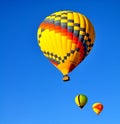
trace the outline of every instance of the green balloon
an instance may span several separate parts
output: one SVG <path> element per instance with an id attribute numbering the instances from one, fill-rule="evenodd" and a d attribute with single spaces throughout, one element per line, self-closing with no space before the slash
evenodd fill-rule
<path id="1" fill-rule="evenodd" d="M 83 94 L 80 94 L 76 96 L 75 99 L 75 103 L 81 108 L 83 108 L 86 104 L 88 100 L 87 96 Z"/>

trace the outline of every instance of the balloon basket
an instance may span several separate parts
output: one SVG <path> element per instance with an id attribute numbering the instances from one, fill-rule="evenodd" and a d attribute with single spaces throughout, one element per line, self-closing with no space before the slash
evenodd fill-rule
<path id="1" fill-rule="evenodd" d="M 69 81 L 70 79 L 71 78 L 67 75 L 64 75 L 63 79 L 64 83 L 65 81 Z"/>

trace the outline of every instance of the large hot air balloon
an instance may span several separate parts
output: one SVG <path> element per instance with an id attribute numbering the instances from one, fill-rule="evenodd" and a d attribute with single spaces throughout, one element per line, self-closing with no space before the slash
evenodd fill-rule
<path id="1" fill-rule="evenodd" d="M 76 96 L 75 99 L 75 103 L 81 108 L 83 108 L 86 104 L 88 100 L 87 96 L 82 94 L 80 94 Z"/>
<path id="2" fill-rule="evenodd" d="M 69 80 L 69 78 L 68 73 L 72 71 L 77 65 L 81 63 L 81 62 L 89 53 L 93 46 L 94 41 L 95 37 L 94 27 L 93 26 L 86 16 L 83 15 L 77 12 L 69 11 L 58 11 L 46 17 L 42 23 L 40 25 L 38 29 L 37 35 L 38 43 L 42 52 L 58 70 L 60 70 L 64 76 L 63 79 L 65 81 Z"/>
<path id="3" fill-rule="evenodd" d="M 103 105 L 100 103 L 94 103 L 92 106 L 93 111 L 98 115 L 100 114 L 103 109 Z"/>

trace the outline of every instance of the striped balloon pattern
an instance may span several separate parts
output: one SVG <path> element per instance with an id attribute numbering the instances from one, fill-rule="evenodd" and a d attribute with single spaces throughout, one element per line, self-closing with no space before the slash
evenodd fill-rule
<path id="1" fill-rule="evenodd" d="M 88 100 L 87 96 L 83 94 L 80 94 L 75 97 L 75 101 L 76 105 L 80 107 L 82 109 L 86 104 Z"/>
<path id="2" fill-rule="evenodd" d="M 84 15 L 77 12 L 71 11 L 58 11 L 46 17 L 42 23 L 40 25 L 38 29 L 37 36 L 39 46 L 45 57 L 47 57 L 50 61 L 57 69 L 61 71 L 63 75 L 68 75 L 68 73 L 72 71 L 77 65 L 81 63 L 84 58 L 88 55 L 92 48 L 94 43 L 95 37 L 95 33 L 94 28 L 89 19 L 85 16 Z"/>

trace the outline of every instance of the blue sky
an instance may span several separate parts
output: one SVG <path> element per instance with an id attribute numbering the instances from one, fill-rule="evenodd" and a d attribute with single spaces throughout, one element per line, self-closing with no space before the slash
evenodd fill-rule
<path id="1" fill-rule="evenodd" d="M 119 14 L 120 10 L 120 2 L 117 0 L 75 0 L 59 0 L 61 1 L 45 0 L 42 1 L 38 0 L 31 1 L 25 0 L 18 1 L 13 0 L 9 1 L 7 0 L 1 1 L 0 4 L 0 124 L 69 124 L 81 123 L 88 124 L 113 124 L 120 122 L 119 114 L 120 108 L 120 102 L 119 98 L 120 90 L 120 54 L 119 50 L 120 42 L 119 40 L 120 18 Z M 71 81 L 64 83 L 62 80 L 62 75 L 42 54 L 37 43 L 37 37 L 36 39 L 37 31 L 39 25 L 47 15 L 60 10 L 70 10 L 77 11 L 85 15 L 90 19 L 94 26 L 96 34 L 96 38 L 94 46 L 92 50 L 89 55 L 75 70 L 70 73 Z M 88 102 L 86 106 L 81 110 L 77 107 L 74 101 L 75 96 L 81 93 L 88 95 Z M 102 102 L 104 105 L 104 109 L 102 113 L 98 116 L 93 112 L 91 107 L 94 102 Z"/>

